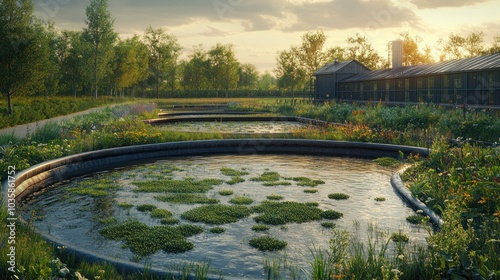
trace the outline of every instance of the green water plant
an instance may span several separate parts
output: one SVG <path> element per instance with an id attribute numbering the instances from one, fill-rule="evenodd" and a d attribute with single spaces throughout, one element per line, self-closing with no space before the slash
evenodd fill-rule
<path id="1" fill-rule="evenodd" d="M 206 205 L 195 208 L 183 213 L 181 216 L 181 218 L 194 222 L 202 222 L 207 224 L 216 225 L 220 225 L 235 222 L 243 218 L 250 216 L 251 212 L 249 208 L 245 206 L 237 205 L 228 205 L 216 204 L 214 205 Z"/>
<path id="2" fill-rule="evenodd" d="M 321 217 L 325 219 L 332 220 L 340 219 L 343 215 L 343 214 L 337 211 L 333 210 L 326 210 L 321 213 Z"/>
<path id="3" fill-rule="evenodd" d="M 378 202 L 382 202 L 386 201 L 386 198 L 384 197 L 376 197 L 374 200 Z"/>
<path id="4" fill-rule="evenodd" d="M 139 182 L 132 183 L 138 187 L 135 191 L 136 192 L 163 193 L 161 192 L 170 193 L 205 193 L 214 188 L 213 186 L 222 184 L 225 181 L 217 179 L 206 179 L 198 180 L 191 178 L 186 178 L 183 180 L 176 180 L 170 179 Z"/>
<path id="5" fill-rule="evenodd" d="M 227 189 L 223 189 L 219 191 L 219 193 L 218 191 L 219 195 L 224 196 L 230 196 L 234 194 L 234 191 L 232 190 Z"/>
<path id="6" fill-rule="evenodd" d="M 226 167 L 222 167 L 220 170 L 223 175 L 233 177 L 239 177 L 247 175 L 251 174 L 248 172 L 243 170 L 239 171 L 238 170 Z"/>
<path id="7" fill-rule="evenodd" d="M 153 209 L 150 214 L 151 217 L 154 218 L 158 218 L 162 219 L 169 218 L 173 216 L 173 213 L 166 209 L 160 209 L 156 208 L 158 209 Z"/>
<path id="8" fill-rule="evenodd" d="M 249 241 L 249 245 L 252 247 L 257 249 L 261 251 L 275 251 L 280 250 L 284 248 L 288 245 L 287 242 L 279 240 L 269 236 L 264 236 L 260 237 L 253 238 Z"/>
<path id="9" fill-rule="evenodd" d="M 291 179 L 296 182 L 298 186 L 311 187 L 315 187 L 322 184 L 325 184 L 325 181 L 321 180 L 315 180 L 305 177 L 295 177 Z"/>
<path id="10" fill-rule="evenodd" d="M 396 233 L 392 233 L 391 236 L 391 240 L 395 242 L 408 242 L 409 240 L 409 236 L 407 234 L 400 232 Z"/>
<path id="11" fill-rule="evenodd" d="M 281 195 L 277 194 L 270 194 L 272 195 L 268 195 L 266 198 L 269 200 L 281 200 L 285 198 Z"/>
<path id="12" fill-rule="evenodd" d="M 322 210 L 316 207 L 301 203 L 289 201 L 284 202 L 264 201 L 262 204 L 252 207 L 253 211 L 259 214 L 258 216 L 253 219 L 257 222 L 272 225 L 283 225 L 289 223 L 302 223 L 321 219 Z"/>
<path id="13" fill-rule="evenodd" d="M 240 183 L 245 182 L 245 179 L 240 176 L 235 176 L 231 178 L 231 180 L 226 181 L 226 184 L 230 185 L 234 185 Z"/>
<path id="14" fill-rule="evenodd" d="M 259 224 L 252 226 L 252 230 L 255 231 L 259 232 L 260 231 L 268 231 L 270 229 L 269 226 L 262 224 Z"/>
<path id="15" fill-rule="evenodd" d="M 235 197 L 230 199 L 229 202 L 236 205 L 248 205 L 253 203 L 255 201 L 251 198 L 246 196 L 238 196 L 240 197 Z"/>
<path id="16" fill-rule="evenodd" d="M 350 196 L 346 194 L 342 193 L 333 193 L 328 195 L 328 198 L 336 200 L 345 200 L 349 199 Z"/>
<path id="17" fill-rule="evenodd" d="M 330 229 L 335 227 L 335 224 L 332 222 L 322 222 L 321 225 L 322 227 Z"/>
<path id="18" fill-rule="evenodd" d="M 108 239 L 120 241 L 124 242 L 124 245 L 129 248 L 135 254 L 140 257 L 151 255 L 160 250 L 170 253 L 180 253 L 188 251 L 194 248 L 194 244 L 186 240 L 186 237 L 201 233 L 200 229 L 195 226 L 179 226 L 175 227 L 169 226 L 158 226 L 150 227 L 145 224 L 138 221 L 130 220 L 121 223 L 117 225 L 113 225 L 100 230 L 99 233 Z"/>
<path id="19" fill-rule="evenodd" d="M 318 190 L 316 189 L 304 189 L 303 191 L 304 193 L 313 194 L 318 192 Z"/>
<path id="20" fill-rule="evenodd" d="M 144 204 L 136 206 L 136 209 L 141 212 L 151 212 L 157 208 L 157 206 L 150 204 Z"/>
<path id="21" fill-rule="evenodd" d="M 211 232 L 209 233 L 219 234 L 224 233 L 226 230 L 222 227 L 214 227 L 209 230 Z"/>
<path id="22" fill-rule="evenodd" d="M 175 194 L 168 194 L 156 196 L 155 195 L 155 199 L 160 201 L 165 202 L 176 204 L 215 204 L 219 203 L 219 200 L 214 198 L 210 198 L 205 195 L 189 193 L 177 193 Z"/>

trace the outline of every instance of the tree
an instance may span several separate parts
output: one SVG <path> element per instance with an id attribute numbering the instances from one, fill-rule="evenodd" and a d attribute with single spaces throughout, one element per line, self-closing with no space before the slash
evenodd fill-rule
<path id="1" fill-rule="evenodd" d="M 174 90 L 176 81 L 176 71 L 178 64 L 177 60 L 180 54 L 181 47 L 174 36 L 167 34 L 163 28 L 153 29 L 151 26 L 147 28 L 144 38 L 149 49 L 149 63 L 151 71 L 151 75 L 154 79 L 156 96 L 159 97 L 160 88 L 165 81 L 165 79 L 172 92 Z"/>
<path id="2" fill-rule="evenodd" d="M 115 47 L 115 60 L 114 64 L 115 68 L 115 77 L 114 81 L 119 91 L 123 93 L 124 89 L 136 85 L 147 78 L 149 75 L 149 52 L 147 46 L 142 42 L 138 36 L 134 36 L 134 37 L 122 41 L 121 39 Z"/>
<path id="3" fill-rule="evenodd" d="M 327 62 L 327 54 L 324 50 L 325 43 L 327 38 L 323 31 L 319 31 L 315 33 L 311 32 L 306 33 L 302 37 L 302 42 L 300 46 L 295 49 L 299 52 L 297 54 L 300 62 L 306 75 L 306 76 L 310 77 L 319 69 L 324 66 Z"/>
<path id="4" fill-rule="evenodd" d="M 239 79 L 238 71 L 239 63 L 236 58 L 233 50 L 232 45 L 227 45 L 217 44 L 209 50 L 208 55 L 208 59 L 210 70 L 209 76 L 213 88 L 218 91 L 223 89 L 228 96 L 229 90 L 236 89 L 238 85 Z"/>
<path id="5" fill-rule="evenodd" d="M 62 81 L 66 89 L 71 91 L 76 98 L 78 90 L 81 90 L 83 84 L 86 82 L 84 73 L 85 63 L 84 55 L 86 50 L 85 49 L 86 44 L 83 38 L 83 32 L 75 31 L 63 31 L 59 39 L 59 46 L 57 49 L 57 55 L 61 64 L 63 78 Z"/>
<path id="6" fill-rule="evenodd" d="M 88 57 L 88 61 L 92 75 L 92 86 L 96 99 L 98 96 L 99 84 L 110 70 L 109 67 L 113 57 L 113 45 L 117 39 L 117 35 L 113 29 L 114 21 L 108 8 L 108 0 L 92 0 L 86 10 L 86 14 L 87 18 L 86 22 L 87 26 L 84 30 L 83 35 L 84 40 L 89 44 Z"/>
<path id="7" fill-rule="evenodd" d="M 342 47 L 338 46 L 335 46 L 327 50 L 326 55 L 326 60 L 329 62 L 340 61 L 344 61 L 349 60 L 346 49 Z"/>
<path id="8" fill-rule="evenodd" d="M 361 36 L 360 34 L 357 34 L 353 37 L 348 37 L 346 41 L 348 45 L 346 49 L 346 55 L 348 59 L 356 59 L 367 67 L 371 69 L 376 69 L 380 68 L 381 64 L 381 59 L 380 55 L 376 52 L 365 36 Z"/>
<path id="9" fill-rule="evenodd" d="M 8 114 L 12 114 L 12 97 L 16 95 L 29 95 L 44 88 L 44 80 L 47 76 L 45 68 L 49 61 L 49 55 L 48 40 L 45 36 L 45 32 L 43 27 L 33 15 L 33 6 L 31 1 L 27 0 L 4 0 L 0 7 L 0 50 L 0 92 L 7 98 L 7 108 Z"/>
<path id="10" fill-rule="evenodd" d="M 260 77 L 258 82 L 257 87 L 260 90 L 269 90 L 273 89 L 276 85 L 276 78 L 272 76 L 270 72 L 266 70 Z"/>
<path id="11" fill-rule="evenodd" d="M 498 35 L 494 37 L 492 46 L 489 49 L 489 53 L 492 54 L 499 53 L 500 51 L 500 35 Z"/>
<path id="12" fill-rule="evenodd" d="M 285 89 L 292 93 L 292 96 L 294 96 L 295 90 L 304 86 L 307 77 L 306 73 L 302 67 L 300 67 L 301 63 L 298 55 L 296 50 L 292 48 L 292 50 L 286 51 L 282 51 L 278 53 L 277 62 L 277 67 L 275 71 L 277 78 L 279 88 Z"/>
<path id="13" fill-rule="evenodd" d="M 241 64 L 238 69 L 239 79 L 238 88 L 243 89 L 255 89 L 256 86 L 259 78 L 259 74 L 257 69 L 254 64 L 246 63 L 245 64 Z"/>
<path id="14" fill-rule="evenodd" d="M 440 59 L 443 60 L 455 59 L 468 58 L 477 56 L 482 55 L 486 53 L 486 49 L 484 43 L 484 32 L 479 32 L 474 31 L 465 36 L 457 34 L 451 33 L 448 39 L 439 41 L 439 45 L 441 45 L 441 54 Z"/>
<path id="15" fill-rule="evenodd" d="M 190 59 L 184 63 L 183 71 L 182 76 L 182 84 L 185 89 L 192 90 L 200 91 L 209 87 L 209 78 L 208 80 L 209 66 L 208 55 L 201 45 L 194 47 L 193 53 L 188 57 Z"/>
<path id="16" fill-rule="evenodd" d="M 422 40 L 419 36 L 411 37 L 408 31 L 400 34 L 403 41 L 403 65 L 406 66 L 416 65 L 430 63 L 434 62 L 431 53 L 431 48 L 427 45 L 422 52 L 419 47 L 420 43 L 421 45 Z"/>

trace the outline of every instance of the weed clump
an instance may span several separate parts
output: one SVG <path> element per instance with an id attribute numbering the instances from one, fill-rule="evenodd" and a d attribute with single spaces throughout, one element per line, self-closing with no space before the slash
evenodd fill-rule
<path id="1" fill-rule="evenodd" d="M 261 205 L 255 206 L 252 208 L 254 212 L 261 214 L 255 218 L 255 222 L 271 225 L 283 225 L 289 223 L 302 223 L 321 219 L 322 210 L 316 207 L 308 205 L 304 203 L 292 202 L 284 202 L 264 201 Z"/>
<path id="2" fill-rule="evenodd" d="M 254 238 L 249 241 L 249 245 L 252 247 L 257 249 L 261 251 L 275 251 L 280 250 L 286 247 L 287 246 L 287 242 L 283 241 L 267 236 L 262 236 L 264 237 L 260 237 Z"/>
<path id="3" fill-rule="evenodd" d="M 346 194 L 340 193 L 332 193 L 334 194 L 330 194 L 329 193 L 328 198 L 336 200 L 345 200 L 349 199 L 350 196 Z"/>
<path id="4" fill-rule="evenodd" d="M 198 207 L 190 210 L 182 214 L 181 218 L 194 222 L 203 222 L 207 224 L 219 225 L 236 222 L 240 219 L 248 217 L 251 213 L 250 209 L 247 207 L 239 205 L 230 205 L 232 206 L 217 204 L 215 205 L 207 205 Z"/>

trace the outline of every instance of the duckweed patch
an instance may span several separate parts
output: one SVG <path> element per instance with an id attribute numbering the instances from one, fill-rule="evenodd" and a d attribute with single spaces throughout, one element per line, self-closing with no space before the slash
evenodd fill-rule
<path id="1" fill-rule="evenodd" d="M 268 195 L 266 198 L 269 200 L 281 200 L 285 198 L 281 195 L 277 194 L 270 194 L 272 195 Z"/>
<path id="2" fill-rule="evenodd" d="M 268 231 L 270 229 L 269 226 L 261 224 L 256 225 L 252 226 L 252 230 L 255 231 L 259 232 L 264 231 Z"/>
<path id="3" fill-rule="evenodd" d="M 173 216 L 173 213 L 166 209 L 153 209 L 151 212 L 150 216 L 153 218 L 161 218 L 159 219 L 169 218 Z"/>
<path id="4" fill-rule="evenodd" d="M 322 210 L 316 207 L 301 203 L 288 201 L 284 202 L 264 201 L 262 204 L 252 207 L 253 211 L 260 214 L 254 218 L 256 222 L 271 225 L 283 225 L 289 223 L 302 223 L 321 219 Z"/>
<path id="5" fill-rule="evenodd" d="M 268 187 L 285 186 L 289 186 L 292 185 L 290 182 L 286 181 L 273 181 L 269 182 L 266 182 L 262 183 L 263 186 Z"/>
<path id="6" fill-rule="evenodd" d="M 185 193 L 179 193 L 175 194 L 169 194 L 157 196 L 154 198 L 160 201 L 175 204 L 215 204 L 219 203 L 219 200 L 214 198 L 210 198 L 204 195 L 199 194 Z"/>
<path id="7" fill-rule="evenodd" d="M 346 200 L 350 198 L 350 196 L 346 194 L 342 193 L 333 193 L 328 195 L 328 198 L 336 200 Z"/>
<path id="8" fill-rule="evenodd" d="M 341 218 L 342 216 L 343 218 L 343 214 L 337 211 L 333 210 L 326 210 L 321 213 L 321 217 L 324 219 L 331 220 L 336 220 Z"/>
<path id="9" fill-rule="evenodd" d="M 180 226 L 176 227 L 168 226 L 158 226 L 150 227 L 145 224 L 138 221 L 127 221 L 116 225 L 107 227 L 99 231 L 100 234 L 109 239 L 124 242 L 125 247 L 129 248 L 133 253 L 140 257 L 147 256 L 155 253 L 160 250 L 163 250 L 168 253 L 182 253 L 190 250 L 194 248 L 194 244 L 186 240 L 186 237 L 195 234 L 201 233 L 199 229 L 189 228 L 190 229 Z"/>
<path id="10" fill-rule="evenodd" d="M 322 222 L 321 225 L 323 228 L 331 229 L 335 227 L 335 224 L 332 222 Z"/>
<path id="11" fill-rule="evenodd" d="M 245 182 L 245 179 L 239 176 L 234 176 L 236 177 L 232 177 L 232 179 L 228 181 L 226 181 L 226 184 L 230 185 L 234 185 L 240 183 Z"/>
<path id="12" fill-rule="evenodd" d="M 208 179 L 198 180 L 191 178 L 187 178 L 183 180 L 175 180 L 171 179 L 139 182 L 132 183 L 138 187 L 134 192 L 161 193 L 163 192 L 168 193 L 205 193 L 212 189 L 214 186 L 222 184 L 225 181 L 217 179 Z"/>
<path id="13" fill-rule="evenodd" d="M 302 191 L 305 193 L 312 194 L 319 192 L 318 191 L 317 189 L 306 189 Z"/>
<path id="14" fill-rule="evenodd" d="M 241 196 L 239 197 L 235 197 L 229 200 L 230 203 L 237 205 L 248 205 L 253 203 L 255 201 L 251 198 L 246 196 Z"/>
<path id="15" fill-rule="evenodd" d="M 267 171 L 257 177 L 253 177 L 250 179 L 251 181 L 264 182 L 275 182 L 280 180 L 281 179 L 281 175 L 277 172 L 271 171 Z"/>
<path id="16" fill-rule="evenodd" d="M 69 189 L 69 191 L 75 194 L 97 198 L 98 197 L 105 197 L 109 195 L 114 191 L 120 189 L 120 187 L 113 178 L 97 178 L 99 179 L 84 180 L 77 183 L 77 186 Z"/>
<path id="17" fill-rule="evenodd" d="M 117 206 L 123 209 L 129 209 L 133 208 L 133 204 L 126 202 L 119 202 L 121 203 L 117 203 Z"/>
<path id="18" fill-rule="evenodd" d="M 226 167 L 224 167 L 220 169 L 221 173 L 226 176 L 235 177 L 239 177 L 247 175 L 251 174 L 250 173 L 246 171 L 242 170 L 240 171 Z"/>
<path id="19" fill-rule="evenodd" d="M 222 227 L 214 227 L 209 230 L 210 233 L 219 234 L 224 233 L 226 230 Z"/>
<path id="20" fill-rule="evenodd" d="M 180 220 L 172 217 L 167 217 L 169 218 L 165 218 L 161 219 L 160 223 L 164 225 L 175 225 L 180 223 Z"/>
<path id="21" fill-rule="evenodd" d="M 181 218 L 188 220 L 192 222 L 202 222 L 207 224 L 216 225 L 220 225 L 235 222 L 246 217 L 250 216 L 251 212 L 249 208 L 245 206 L 237 205 L 225 205 L 218 204 L 214 205 L 206 205 L 195 208 L 188 211 L 182 214 Z"/>
<path id="22" fill-rule="evenodd" d="M 374 200 L 378 202 L 382 202 L 386 201 L 386 198 L 384 197 L 376 197 Z"/>
<path id="23" fill-rule="evenodd" d="M 257 249 L 261 251 L 275 251 L 280 250 L 284 248 L 288 245 L 287 242 L 279 240 L 269 236 L 264 236 L 260 237 L 254 238 L 249 241 L 249 245 L 252 247 Z"/>
<path id="24" fill-rule="evenodd" d="M 222 189 L 224 190 L 220 190 L 219 193 L 218 191 L 219 195 L 224 196 L 230 196 L 234 194 L 234 191 L 232 190 L 226 189 Z"/>
<path id="25" fill-rule="evenodd" d="M 295 177 L 291 179 L 296 182 L 298 186 L 311 187 L 315 187 L 321 184 L 325 184 L 325 181 L 321 180 L 315 180 L 305 177 Z"/>
<path id="26" fill-rule="evenodd" d="M 150 204 L 142 204 L 144 205 L 140 205 L 136 207 L 137 210 L 141 212 L 150 212 L 156 209 L 157 207 L 157 206 Z"/>

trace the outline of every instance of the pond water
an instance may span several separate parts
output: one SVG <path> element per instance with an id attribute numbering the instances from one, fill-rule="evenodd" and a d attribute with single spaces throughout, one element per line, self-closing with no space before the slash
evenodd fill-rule
<path id="1" fill-rule="evenodd" d="M 290 133 L 298 129 L 306 127 L 306 125 L 302 123 L 289 121 L 251 121 L 247 122 L 237 121 L 228 121 L 226 122 L 182 122 L 164 125 L 160 126 L 164 129 L 187 132 L 205 132 L 228 133 Z"/>
<path id="2" fill-rule="evenodd" d="M 262 279 L 264 275 L 263 264 L 264 259 L 281 258 L 285 255 L 287 260 L 299 268 L 309 269 L 312 248 L 327 248 L 332 232 L 320 224 L 326 220 L 271 226 L 268 232 L 253 231 L 255 213 L 236 222 L 222 225 L 225 230 L 222 234 L 212 234 L 209 230 L 215 226 L 202 223 L 193 223 L 181 218 L 181 214 L 200 205 L 174 204 L 157 200 L 158 193 L 134 192 L 139 182 L 168 178 L 178 180 L 187 178 L 202 179 L 223 179 L 225 183 L 213 186 L 205 195 L 218 200 L 220 204 L 229 204 L 231 198 L 245 196 L 255 200 L 250 206 L 259 205 L 271 194 L 283 195 L 283 201 L 316 202 L 321 210 L 333 210 L 343 213 L 343 218 L 333 221 L 338 229 L 354 230 L 353 223 L 360 224 L 362 236 L 369 225 L 375 225 L 382 231 L 407 233 L 412 241 L 423 242 L 427 233 L 419 226 L 414 226 L 406 222 L 406 217 L 413 213 L 394 192 L 390 184 L 390 178 L 395 170 L 382 167 L 369 160 L 312 156 L 278 155 L 218 155 L 214 156 L 175 158 L 138 165 L 97 174 L 64 182 L 30 198 L 23 209 L 25 219 L 31 220 L 38 229 L 60 239 L 98 253 L 121 259 L 150 263 L 156 267 L 170 269 L 187 262 L 208 262 L 217 273 L 238 278 Z M 150 214 L 138 211 L 136 205 L 152 204 L 162 209 L 167 209 L 183 224 L 195 224 L 203 227 L 204 233 L 186 238 L 195 245 L 191 251 L 178 254 L 166 253 L 161 250 L 140 260 L 118 240 L 109 240 L 98 232 L 108 226 L 108 222 L 136 219 L 150 226 L 160 226 L 160 219 L 151 218 Z M 278 172 L 283 178 L 304 177 L 325 182 L 315 187 L 299 186 L 296 181 L 290 180 L 288 186 L 265 187 L 262 182 L 250 180 L 266 172 Z M 105 197 L 94 197 L 73 191 L 86 182 L 107 179 L 120 186 Z M 265 234 L 287 242 L 286 249 L 272 253 L 264 253 L 250 247 L 249 240 Z M 231 185 L 226 182 L 232 178 L 221 173 L 224 168 L 244 171 L 243 182 Z M 334 200 L 327 197 L 333 193 L 343 193 L 351 196 L 346 200 Z M 235 193 L 230 196 L 220 195 L 219 190 L 231 190 Z M 305 193 L 304 189 L 316 189 L 317 193 Z M 119 206 L 125 203 L 134 206 L 128 209 Z M 376 197 L 384 197 L 385 201 L 375 201 Z"/>

